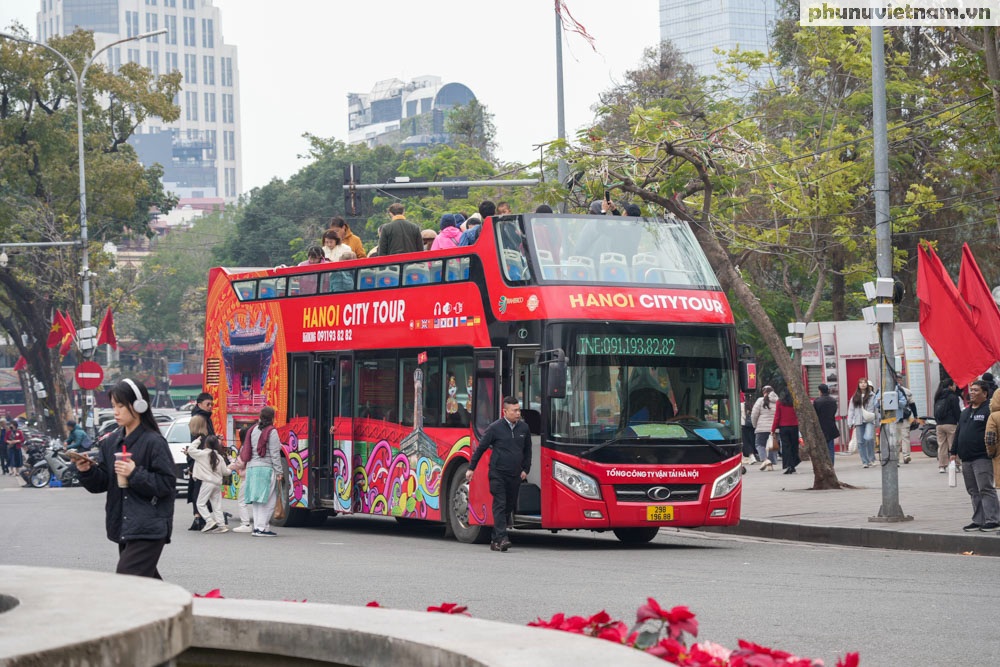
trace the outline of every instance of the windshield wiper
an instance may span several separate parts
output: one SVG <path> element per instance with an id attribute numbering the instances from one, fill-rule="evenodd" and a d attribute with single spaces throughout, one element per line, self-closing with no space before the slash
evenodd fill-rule
<path id="1" fill-rule="evenodd" d="M 685 432 L 701 440 L 710 446 L 721 457 L 726 458 L 726 452 L 714 442 L 699 433 L 691 426 L 679 421 L 674 421 L 670 424 L 676 424 L 685 430 Z"/>
<path id="2" fill-rule="evenodd" d="M 610 439 L 595 446 L 581 453 L 580 457 L 585 457 L 607 446 L 614 444 L 619 444 L 624 442 L 640 440 L 649 440 L 652 436 L 644 436 L 634 435 L 632 436 L 622 436 Z"/>

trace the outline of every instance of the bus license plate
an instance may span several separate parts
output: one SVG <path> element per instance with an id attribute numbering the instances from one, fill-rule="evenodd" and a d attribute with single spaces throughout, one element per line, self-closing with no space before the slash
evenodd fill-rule
<path id="1" fill-rule="evenodd" d="M 673 512 L 673 506 L 668 505 L 666 506 L 647 506 L 647 521 L 672 521 L 674 517 Z"/>

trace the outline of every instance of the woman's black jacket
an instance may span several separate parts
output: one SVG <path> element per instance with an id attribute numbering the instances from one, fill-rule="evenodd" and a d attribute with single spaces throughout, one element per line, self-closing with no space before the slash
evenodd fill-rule
<path id="1" fill-rule="evenodd" d="M 106 507 L 106 527 L 108 540 L 119 543 L 135 540 L 171 540 L 176 480 L 172 455 L 163 436 L 140 424 L 128 437 L 124 437 L 124 428 L 119 428 L 100 444 L 101 464 L 80 475 L 82 485 L 92 493 L 107 492 Z M 137 465 L 129 480 L 129 488 L 119 488 L 114 470 L 115 452 L 121 452 L 123 443 Z"/>

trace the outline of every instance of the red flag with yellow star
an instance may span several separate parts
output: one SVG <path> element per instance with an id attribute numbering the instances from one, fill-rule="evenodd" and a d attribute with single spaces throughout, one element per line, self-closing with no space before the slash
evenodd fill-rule
<path id="1" fill-rule="evenodd" d="M 53 315 L 53 322 L 46 343 L 47 347 L 51 348 L 55 347 L 61 343 L 65 335 L 65 325 L 61 314 L 57 310 Z"/>

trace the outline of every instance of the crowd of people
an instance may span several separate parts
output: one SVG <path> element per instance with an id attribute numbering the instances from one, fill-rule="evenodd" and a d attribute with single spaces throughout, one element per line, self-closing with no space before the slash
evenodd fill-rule
<path id="1" fill-rule="evenodd" d="M 23 455 L 22 451 L 26 440 L 24 433 L 20 430 L 18 421 L 14 419 L 8 421 L 4 416 L 0 421 L 0 462 L 3 474 L 15 476 L 20 474 L 23 463 Z"/>
<path id="2" fill-rule="evenodd" d="M 484 219 L 496 215 L 506 215 L 512 212 L 510 204 L 504 201 L 497 203 L 487 200 L 480 204 L 477 211 L 468 216 L 460 212 L 442 214 L 439 223 L 439 229 L 422 229 L 415 223 L 406 219 L 404 205 L 398 202 L 391 205 L 388 210 L 390 220 L 379 228 L 377 243 L 366 253 L 360 238 L 353 234 L 347 222 L 341 217 L 332 217 L 329 228 L 321 236 L 321 244 L 308 247 L 306 259 L 298 264 L 302 266 L 379 256 L 384 256 L 474 245 L 478 240 Z M 599 213 L 621 215 L 612 202 L 605 202 L 609 207 Z M 534 209 L 536 213 L 553 213 L 553 208 L 543 204 Z M 626 215 L 641 215 L 637 206 L 629 205 L 626 209 Z"/>
<path id="3" fill-rule="evenodd" d="M 993 375 L 987 372 L 969 385 L 964 399 L 954 381 L 948 378 L 941 382 L 933 398 L 933 415 L 938 448 L 937 453 L 938 473 L 947 473 L 952 463 L 962 476 L 973 505 L 972 521 L 962 528 L 967 531 L 1000 532 L 1000 502 L 995 485 L 1000 476 L 1000 393 Z M 772 471 L 778 463 L 780 453 L 781 467 L 785 474 L 794 474 L 800 460 L 798 422 L 793 406 L 791 394 L 785 389 L 780 398 L 771 386 L 765 386 L 749 411 L 744 408 L 743 437 L 744 463 L 759 463 L 762 471 Z M 863 469 L 879 465 L 875 450 L 876 425 L 891 429 L 891 439 L 898 453 L 897 465 L 911 463 L 910 431 L 922 424 L 910 389 L 897 382 L 895 419 L 890 425 L 882 422 L 883 406 L 881 392 L 865 378 L 860 378 L 849 401 L 845 423 L 849 434 L 848 455 L 858 450 Z M 837 422 L 838 405 L 826 384 L 818 386 L 820 395 L 812 402 L 828 447 L 831 463 L 835 462 L 835 442 L 841 435 Z"/>

